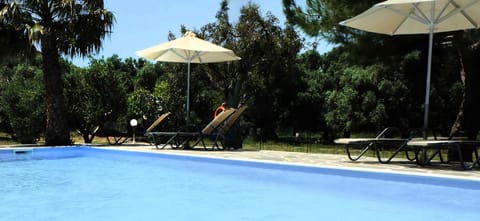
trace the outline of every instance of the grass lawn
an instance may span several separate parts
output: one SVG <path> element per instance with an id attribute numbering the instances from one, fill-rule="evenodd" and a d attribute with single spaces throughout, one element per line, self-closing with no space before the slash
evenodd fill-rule
<path id="1" fill-rule="evenodd" d="M 314 153 L 337 154 L 346 154 L 345 150 L 344 145 L 328 145 L 313 143 L 300 143 L 296 144 L 275 142 L 270 141 L 266 142 L 257 142 L 250 139 L 246 139 L 243 144 L 243 148 L 247 150 L 271 150 L 280 151 L 299 152 Z"/>

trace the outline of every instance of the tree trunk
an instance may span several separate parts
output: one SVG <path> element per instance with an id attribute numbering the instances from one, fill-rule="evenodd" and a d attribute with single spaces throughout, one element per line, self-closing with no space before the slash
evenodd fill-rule
<path id="1" fill-rule="evenodd" d="M 458 47 L 457 50 L 461 71 L 460 69 L 461 80 L 464 87 L 464 91 L 456 120 L 452 126 L 450 133 L 450 137 L 458 135 L 460 130 L 464 131 L 463 135 L 468 137 L 468 139 L 475 139 L 479 129 L 478 120 L 478 93 L 475 89 L 478 84 L 478 79 L 476 80 L 477 71 L 478 67 L 476 53 L 470 53 L 471 49 L 461 50 L 467 47 Z M 464 161 L 472 161 L 473 159 L 472 153 L 474 147 L 464 146 L 461 150 L 461 154 Z M 459 154 L 455 148 L 449 148 L 448 155 L 449 161 L 456 161 L 460 160 Z"/>
<path id="2" fill-rule="evenodd" d="M 91 144 L 92 143 L 95 136 L 96 135 L 90 135 L 87 133 L 82 133 L 83 139 L 84 139 L 84 143 L 86 143 Z"/>
<path id="3" fill-rule="evenodd" d="M 231 127 L 229 132 L 227 133 L 223 142 L 225 148 L 230 149 L 230 148 L 237 149 L 241 149 L 243 146 L 243 142 L 242 131 L 240 125 L 240 117 L 235 124 Z M 237 81 L 233 82 L 233 87 L 229 88 L 231 90 L 227 90 L 226 96 L 227 104 L 231 107 L 237 107 L 242 102 L 247 102 L 242 100 L 241 89 L 244 82 L 244 77 L 240 76 Z"/>
<path id="4" fill-rule="evenodd" d="M 462 100 L 460 105 L 458 111 L 456 119 L 451 128 L 449 136 L 451 138 L 459 134 L 460 130 L 462 129 L 464 116 L 464 105 L 466 97 L 465 80 L 466 75 L 465 70 L 463 58 L 461 51 L 457 47 L 457 51 L 460 67 L 460 76 L 463 88 Z"/>
<path id="5" fill-rule="evenodd" d="M 63 84 L 59 61 L 59 53 L 56 46 L 56 40 L 53 36 L 46 34 L 42 39 L 41 45 L 42 49 L 43 63 L 44 78 L 46 93 L 46 107 L 47 116 L 45 140 L 46 144 L 50 146 L 67 145 L 71 144 L 69 129 L 66 117 L 66 111 L 63 90 Z"/>
<path id="6" fill-rule="evenodd" d="M 469 47 L 469 60 L 465 62 L 466 66 L 466 70 L 465 87 L 466 95 L 464 107 L 464 123 L 463 127 L 466 135 L 469 139 L 476 139 L 479 134 L 480 128 L 480 119 L 479 115 L 480 111 L 480 87 L 479 89 L 480 81 L 480 62 L 478 62 L 480 59 L 480 47 L 479 49 L 477 43 Z"/>
<path id="7" fill-rule="evenodd" d="M 472 140 L 476 140 L 478 136 L 480 128 L 480 118 L 478 114 L 480 113 L 480 94 L 479 90 L 480 80 L 480 63 L 478 62 L 480 58 L 480 49 L 473 47 L 469 46 L 468 55 L 468 59 L 465 63 L 466 67 L 465 66 L 466 72 L 465 85 L 466 95 L 464 107 L 464 118 L 463 127 L 465 132 L 465 136 Z M 467 147 L 463 150 L 468 151 L 467 160 L 464 156 L 465 161 L 472 161 L 472 154 L 474 147 Z"/>
<path id="8" fill-rule="evenodd" d="M 462 96 L 462 100 L 460 105 L 458 111 L 456 119 L 451 128 L 449 136 L 450 139 L 455 136 L 459 136 L 461 131 L 463 127 L 464 113 L 464 105 L 466 97 L 465 83 L 465 79 L 466 75 L 463 56 L 461 50 L 457 48 L 457 52 L 460 66 L 460 76 L 463 88 L 464 88 Z M 448 157 L 449 161 L 459 161 L 460 159 L 459 153 L 455 147 L 450 147 L 448 150 Z M 470 148 L 463 148 L 461 153 L 464 160 L 467 161 L 471 161 L 472 156 Z"/>

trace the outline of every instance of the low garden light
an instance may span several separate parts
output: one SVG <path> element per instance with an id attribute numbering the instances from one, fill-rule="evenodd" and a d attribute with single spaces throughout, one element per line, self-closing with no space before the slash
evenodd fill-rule
<path id="1" fill-rule="evenodd" d="M 137 120 L 135 119 L 131 119 L 130 121 L 130 125 L 133 129 L 133 144 L 135 144 L 135 133 L 136 135 L 135 131 L 136 127 L 138 124 Z"/>

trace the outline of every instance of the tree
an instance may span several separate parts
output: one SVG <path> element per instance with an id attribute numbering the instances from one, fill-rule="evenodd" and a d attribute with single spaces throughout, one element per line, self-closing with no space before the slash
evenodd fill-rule
<path id="1" fill-rule="evenodd" d="M 357 34 L 358 31 L 337 25 L 339 22 L 358 14 L 370 7 L 374 4 L 380 2 L 377 0 L 357 0 L 353 2 L 350 0 L 305 0 L 306 5 L 305 9 L 297 5 L 295 0 L 282 0 L 284 13 L 289 23 L 293 24 L 299 27 L 307 34 L 311 36 L 319 36 L 328 41 L 338 44 L 342 44 L 349 41 L 352 33 Z"/>
<path id="2" fill-rule="evenodd" d="M 45 81 L 47 119 L 45 139 L 47 145 L 63 145 L 71 143 L 69 126 L 67 121 L 62 76 L 59 59 L 62 54 L 70 56 L 80 55 L 85 56 L 92 52 L 97 51 L 101 48 L 101 41 L 110 31 L 114 22 L 114 17 L 112 13 L 104 8 L 104 1 L 94 0 L 0 0 L 0 24 L 8 29 L 17 31 L 20 36 L 28 36 L 28 44 L 33 45 L 39 45 L 43 60 L 44 83 Z"/>
<path id="3" fill-rule="evenodd" d="M 115 69 L 112 59 L 100 60 L 91 59 L 89 67 L 82 69 L 73 67 L 65 77 L 66 87 L 66 99 L 68 114 L 68 119 L 72 128 L 78 131 L 82 136 L 85 143 L 91 143 L 98 132 L 103 130 L 107 122 L 113 122 L 126 115 L 127 105 L 127 99 L 125 73 L 120 70 Z"/>
<path id="4" fill-rule="evenodd" d="M 296 56 L 302 46 L 301 40 L 292 27 L 283 28 L 279 26 L 278 19 L 269 13 L 263 16 L 258 5 L 250 3 L 241 8 L 240 16 L 236 24 L 230 23 L 228 15 L 228 1 L 222 1 L 220 9 L 217 13 L 217 21 L 202 27 L 203 35 L 215 42 L 233 50 L 242 60 L 228 64 L 222 64 L 208 65 L 207 73 L 213 84 L 220 91 L 228 106 L 236 107 L 242 100 L 249 99 L 247 103 L 255 114 L 248 117 L 260 128 L 263 138 L 276 138 L 278 130 L 282 129 L 294 113 L 285 110 L 294 110 L 296 105 L 294 101 L 301 78 L 295 62 Z"/>
<path id="5" fill-rule="evenodd" d="M 341 26 L 339 22 L 357 15 L 379 1 L 365 0 L 358 1 L 334 0 L 307 0 L 305 8 L 299 7 L 294 0 L 283 0 L 284 10 L 288 21 L 300 28 L 306 33 L 312 36 L 319 36 L 326 40 L 338 44 L 337 48 L 344 51 L 342 59 L 345 67 L 352 66 L 367 68 L 373 65 L 380 65 L 388 72 L 393 73 L 396 77 L 389 80 L 397 79 L 402 82 L 405 94 L 390 94 L 396 98 L 402 98 L 407 105 L 400 105 L 395 102 L 385 104 L 385 109 L 387 114 L 386 123 L 394 123 L 399 126 L 420 127 L 423 117 L 420 113 L 423 113 L 423 96 L 425 92 L 425 74 L 418 73 L 426 73 L 427 45 L 427 37 L 423 35 L 401 36 L 389 36 L 366 32 Z M 455 113 L 460 116 L 463 108 L 461 96 L 461 91 L 465 88 L 465 108 L 469 107 L 473 110 L 478 110 L 478 100 L 474 94 L 480 94 L 467 85 L 473 82 L 477 82 L 476 77 L 475 56 L 478 49 L 475 38 L 475 31 L 464 31 L 453 33 L 442 33 L 436 34 L 434 40 L 432 72 L 430 124 L 431 128 L 444 130 L 455 121 Z M 465 128 L 471 136 L 478 134 L 478 129 L 467 125 Z M 466 78 L 464 86 L 462 86 L 461 76 L 463 71 Z M 474 114 L 469 114 L 472 118 L 467 122 L 476 122 Z M 462 128 L 457 119 L 453 127 Z M 451 132 L 461 130 L 452 128 Z M 391 120 L 395 117 L 401 121 Z M 395 100 L 391 98 L 384 101 L 390 101 Z M 452 38 L 451 36 L 461 36 Z M 453 43 L 454 47 L 450 47 Z"/>
<path id="6" fill-rule="evenodd" d="M 128 96 L 128 115 L 131 117 L 139 120 L 139 125 L 145 129 L 150 124 L 159 116 L 165 111 L 160 107 L 159 102 L 155 96 L 154 93 L 149 91 L 142 88 L 138 88 Z M 143 122 L 147 120 L 147 123 Z"/>
<path id="7" fill-rule="evenodd" d="M 325 104 L 324 100 L 324 90 L 333 88 L 329 82 L 331 82 L 333 77 L 325 73 L 325 68 L 324 66 L 326 59 L 315 50 L 308 50 L 298 56 L 297 61 L 302 72 L 306 73 L 302 78 L 304 89 L 298 93 L 298 100 L 297 102 L 299 107 L 296 110 L 297 120 L 293 122 L 293 126 L 299 130 L 316 132 L 323 131 L 325 136 L 329 133 L 327 132 L 324 117 Z"/>
<path id="8" fill-rule="evenodd" d="M 478 117 L 478 113 L 480 110 L 480 93 L 478 93 L 478 84 L 480 83 L 479 70 L 479 63 L 477 62 L 480 57 L 480 32 L 477 30 L 467 32 L 461 31 L 449 36 L 451 49 L 456 56 L 459 67 L 458 72 L 462 83 L 458 85 L 461 92 L 461 100 L 457 115 L 449 135 L 454 136 L 464 132 L 466 136 L 472 139 L 476 139 L 480 128 L 480 117 Z"/>
<path id="9" fill-rule="evenodd" d="M 18 32 L 12 29 L 4 24 L 0 23 L 0 62 L 7 62 L 13 60 L 18 60 L 26 58 L 32 58 L 36 53 L 36 49 L 32 46 L 28 45 L 28 39 L 25 39 L 25 36 Z"/>
<path id="10" fill-rule="evenodd" d="M 0 110 L 7 118 L 13 133 L 13 137 L 22 143 L 27 144 L 36 143 L 44 131 L 45 112 L 44 87 L 42 80 L 42 72 L 38 65 L 30 63 L 16 65 L 11 71 L 13 75 L 8 77 L 8 82 L 2 82 L 0 94 Z"/>

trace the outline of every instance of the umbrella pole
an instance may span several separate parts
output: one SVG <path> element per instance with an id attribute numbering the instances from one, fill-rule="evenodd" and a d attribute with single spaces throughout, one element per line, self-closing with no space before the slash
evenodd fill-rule
<path id="1" fill-rule="evenodd" d="M 433 37 L 433 32 L 432 28 L 430 28 L 429 37 L 428 56 L 427 72 L 426 85 L 425 99 L 424 116 L 424 126 L 423 124 L 424 129 L 427 129 L 428 127 L 429 104 L 431 76 L 431 69 L 432 57 Z"/>
<path id="2" fill-rule="evenodd" d="M 190 82 L 190 63 L 191 63 L 190 59 L 188 59 L 187 64 L 187 88 L 186 105 L 186 126 L 188 126 L 189 122 L 189 115 L 190 109 L 189 100 Z"/>

